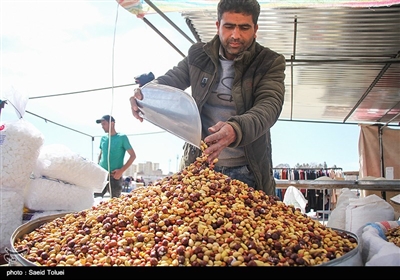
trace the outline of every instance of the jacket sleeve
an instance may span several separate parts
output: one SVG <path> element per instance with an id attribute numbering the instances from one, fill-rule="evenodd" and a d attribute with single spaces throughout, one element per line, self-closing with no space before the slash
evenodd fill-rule
<path id="1" fill-rule="evenodd" d="M 173 67 L 165 73 L 165 74 L 158 77 L 154 80 L 152 82 L 156 83 L 170 86 L 181 89 L 182 90 L 186 90 L 189 86 L 190 88 L 190 77 L 189 72 L 188 57 L 186 57 L 180 61 L 177 65 Z"/>

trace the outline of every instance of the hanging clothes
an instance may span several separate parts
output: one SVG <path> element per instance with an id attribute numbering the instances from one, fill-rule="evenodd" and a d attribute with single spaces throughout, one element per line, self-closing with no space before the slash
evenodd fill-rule
<path id="1" fill-rule="evenodd" d="M 343 178 L 342 168 L 302 168 L 298 169 L 294 168 L 275 168 L 274 171 L 274 177 L 278 179 L 285 180 L 314 180 L 320 177 L 325 176 L 334 179 Z M 332 203 L 336 203 L 336 200 L 333 194 L 333 190 L 309 189 L 302 189 L 300 190 L 308 201 L 306 208 L 306 212 L 310 212 L 311 209 L 318 210 L 331 210 Z M 285 189 L 276 189 L 276 194 L 282 201 L 285 193 Z"/>

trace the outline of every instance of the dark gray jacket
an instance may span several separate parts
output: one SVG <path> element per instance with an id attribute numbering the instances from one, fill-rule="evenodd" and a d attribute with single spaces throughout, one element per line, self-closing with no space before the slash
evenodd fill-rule
<path id="1" fill-rule="evenodd" d="M 275 124 L 281 112 L 283 106 L 285 89 L 284 82 L 286 65 L 284 56 L 277 53 L 265 47 L 254 41 L 250 48 L 235 59 L 235 75 L 232 87 L 232 94 L 236 107 L 237 115 L 231 117 L 228 121 L 236 131 L 237 139 L 230 147 L 243 146 L 248 163 L 256 178 L 256 189 L 262 190 L 268 195 L 275 195 L 275 181 L 273 176 L 271 148 L 270 128 Z M 219 52 L 220 42 L 217 34 L 209 43 L 197 43 L 191 46 L 186 57 L 164 75 L 157 78 L 154 82 L 171 86 L 184 90 L 191 87 L 192 95 L 197 104 L 200 113 L 209 93 L 217 80 L 217 68 L 219 64 Z M 192 145 L 185 143 L 183 161 L 186 166 L 195 161 L 198 152 Z"/>

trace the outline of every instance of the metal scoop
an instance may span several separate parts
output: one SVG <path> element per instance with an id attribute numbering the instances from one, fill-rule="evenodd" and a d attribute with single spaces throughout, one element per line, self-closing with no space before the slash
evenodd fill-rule
<path id="1" fill-rule="evenodd" d="M 193 97 L 184 91 L 170 86 L 158 84 L 150 83 L 140 88 L 143 95 L 143 100 L 137 100 L 137 104 L 141 111 L 141 117 L 146 120 L 159 127 L 177 136 L 200 149 L 201 139 L 201 122 L 198 109 Z"/>

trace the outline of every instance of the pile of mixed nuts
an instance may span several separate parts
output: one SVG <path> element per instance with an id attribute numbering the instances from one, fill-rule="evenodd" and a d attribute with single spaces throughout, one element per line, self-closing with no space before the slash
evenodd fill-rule
<path id="1" fill-rule="evenodd" d="M 393 228 L 392 228 L 388 230 L 385 234 L 386 237 L 388 242 L 392 242 L 393 243 L 397 246 L 400 247 L 400 226 L 398 226 Z"/>
<path id="2" fill-rule="evenodd" d="M 204 153 L 194 163 L 181 171 L 160 180 L 146 187 L 140 187 L 125 195 L 105 201 L 87 210 L 63 215 L 42 225 L 36 229 L 15 240 L 14 247 L 17 251 L 27 249 L 26 259 L 38 266 L 314 266 L 339 258 L 357 247 L 357 240 L 348 234 L 331 229 L 301 213 L 300 209 L 285 205 L 278 197 L 269 196 L 223 174 L 213 171 L 213 164 L 207 164 L 207 157 Z M 203 151 L 206 144 L 202 143 Z"/>

